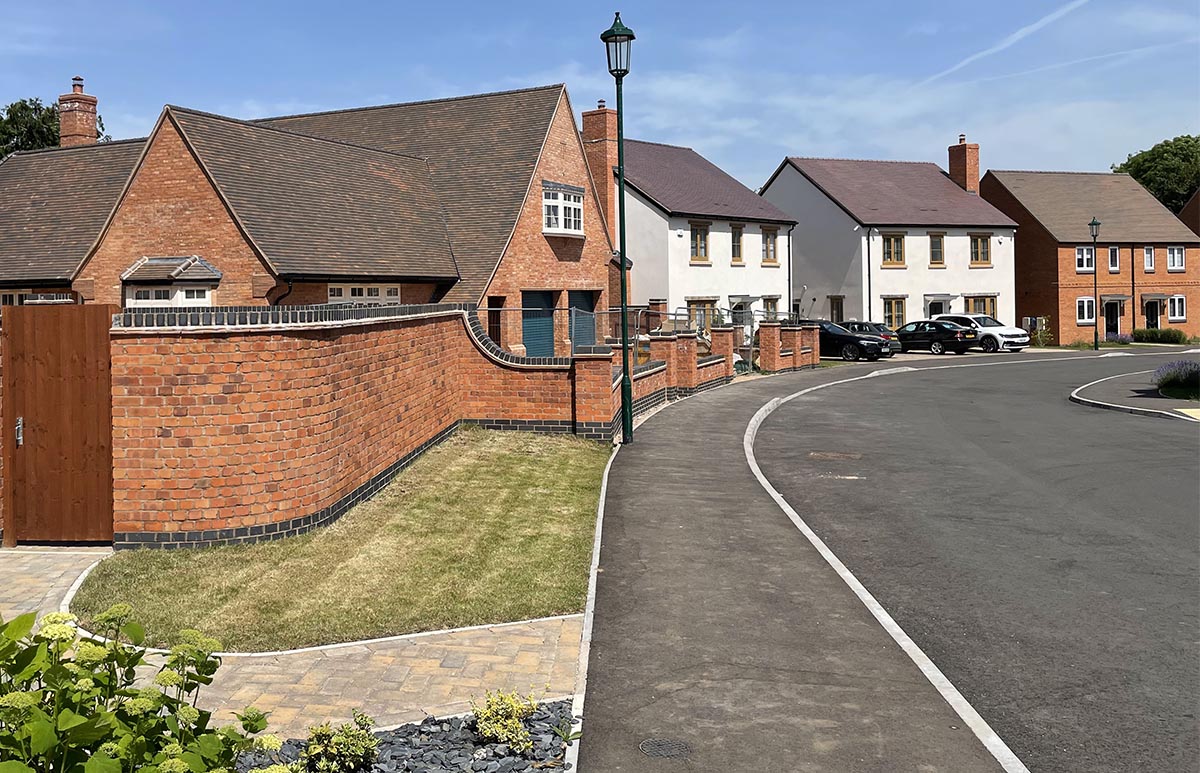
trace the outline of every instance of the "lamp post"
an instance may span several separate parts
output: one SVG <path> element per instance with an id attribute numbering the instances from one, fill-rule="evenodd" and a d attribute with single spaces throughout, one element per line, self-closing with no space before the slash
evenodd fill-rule
<path id="1" fill-rule="evenodd" d="M 628 74 L 631 43 L 635 38 L 634 32 L 622 23 L 618 12 L 611 27 L 599 36 L 605 45 L 609 70 L 616 82 L 617 115 L 619 255 L 622 356 L 623 360 L 621 390 L 622 414 L 622 443 L 630 443 L 633 439 L 633 402 L 630 372 L 630 343 L 628 325 L 628 308 L 626 266 L 625 186 L 623 134 L 623 78 Z"/>
<path id="2" fill-rule="evenodd" d="M 1101 222 L 1094 217 L 1088 225 L 1093 243 L 1093 288 L 1094 292 L 1093 299 L 1094 350 L 1099 351 L 1099 327 L 1100 301 L 1098 293 L 1098 260 L 1097 243 Z"/>

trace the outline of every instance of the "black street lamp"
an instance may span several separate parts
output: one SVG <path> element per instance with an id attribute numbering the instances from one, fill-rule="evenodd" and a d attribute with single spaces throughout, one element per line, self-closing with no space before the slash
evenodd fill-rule
<path id="1" fill-rule="evenodd" d="M 617 116 L 618 174 L 619 263 L 620 279 L 621 337 L 623 363 L 621 391 L 622 403 L 622 443 L 630 443 L 633 439 L 633 402 L 630 372 L 630 343 L 628 325 L 628 301 L 627 294 L 625 204 L 624 190 L 625 186 L 623 138 L 623 97 L 622 92 L 623 78 L 628 74 L 631 44 L 635 37 L 634 32 L 622 23 L 618 12 L 611 27 L 599 36 L 606 47 L 609 71 L 616 81 Z"/>
<path id="2" fill-rule="evenodd" d="M 1094 292 L 1093 301 L 1094 350 L 1099 351 L 1099 327 L 1100 301 L 1098 293 L 1098 260 L 1097 243 L 1101 222 L 1094 217 L 1088 225 L 1093 243 L 1093 288 Z"/>

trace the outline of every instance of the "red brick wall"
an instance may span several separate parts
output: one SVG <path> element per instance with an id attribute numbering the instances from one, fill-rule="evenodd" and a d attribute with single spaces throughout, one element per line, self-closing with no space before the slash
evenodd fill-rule
<path id="1" fill-rule="evenodd" d="M 573 396 L 572 370 L 504 368 L 488 358 L 471 342 L 461 314 L 451 313 L 434 318 L 285 333 L 248 331 L 224 334 L 118 334 L 113 337 L 114 528 L 115 532 L 219 529 L 277 522 L 309 514 L 329 506 L 458 420 L 608 421 L 611 362 L 602 357 L 585 362 L 601 375 L 602 396 Z"/>
<path id="2" fill-rule="evenodd" d="M 609 304 L 609 263 L 612 257 L 612 251 L 590 176 L 569 102 L 564 95 L 550 129 L 541 158 L 532 178 L 533 182 L 508 247 L 484 296 L 504 296 L 506 309 L 521 307 L 521 290 L 588 290 L 596 292 L 596 309 L 607 309 Z M 543 235 L 542 179 L 585 188 L 583 222 L 586 239 Z M 517 351 L 521 332 L 518 314 L 506 314 L 505 347 Z M 561 342 L 568 334 L 556 317 L 555 339 Z M 557 305 L 565 307 L 568 302 L 563 292 Z"/>
<path id="3" fill-rule="evenodd" d="M 103 303 L 123 304 L 120 275 L 141 257 L 199 255 L 221 270 L 225 276 L 212 296 L 213 305 L 265 305 L 266 291 L 255 292 L 252 277 L 257 274 L 261 284 L 270 289 L 275 283 L 262 281 L 271 274 L 246 241 L 170 120 L 163 122 L 150 141 L 150 147 L 98 248 L 81 269 L 75 286 L 87 300 Z"/>

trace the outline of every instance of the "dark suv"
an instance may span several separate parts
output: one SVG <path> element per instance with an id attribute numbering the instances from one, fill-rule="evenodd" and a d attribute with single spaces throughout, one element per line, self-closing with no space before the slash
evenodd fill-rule
<path id="1" fill-rule="evenodd" d="M 839 357 L 848 361 L 856 361 L 863 359 L 874 361 L 882 357 L 891 357 L 893 354 L 887 341 L 880 336 L 855 333 L 827 320 L 803 320 L 800 324 L 819 326 L 819 341 L 820 357 Z"/>

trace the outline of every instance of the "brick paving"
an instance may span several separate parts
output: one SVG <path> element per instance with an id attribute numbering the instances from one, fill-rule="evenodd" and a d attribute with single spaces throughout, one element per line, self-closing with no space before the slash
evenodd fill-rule
<path id="1" fill-rule="evenodd" d="M 72 548 L 68 549 L 32 548 L 0 548 L 0 617 L 7 620 L 26 612 L 37 610 L 43 612 L 56 611 L 62 599 L 80 573 L 95 561 L 111 553 L 108 548 Z"/>
<path id="2" fill-rule="evenodd" d="M 402 638 L 268 656 L 227 656 L 213 684 L 203 689 L 201 703 L 223 723 L 249 704 L 271 712 L 271 731 L 285 737 L 301 736 L 312 723 L 349 721 L 354 707 L 367 712 L 383 727 L 419 720 L 427 714 L 443 715 L 467 712 L 471 698 L 481 697 L 486 690 L 515 690 L 541 698 L 558 698 L 574 694 L 582 627 L 582 614 L 567 617 Z M 106 549 L 16 549 L 0 549 L 0 614 L 6 619 L 35 608 L 44 612 L 56 610 L 73 582 L 88 565 L 112 552 Z"/>

